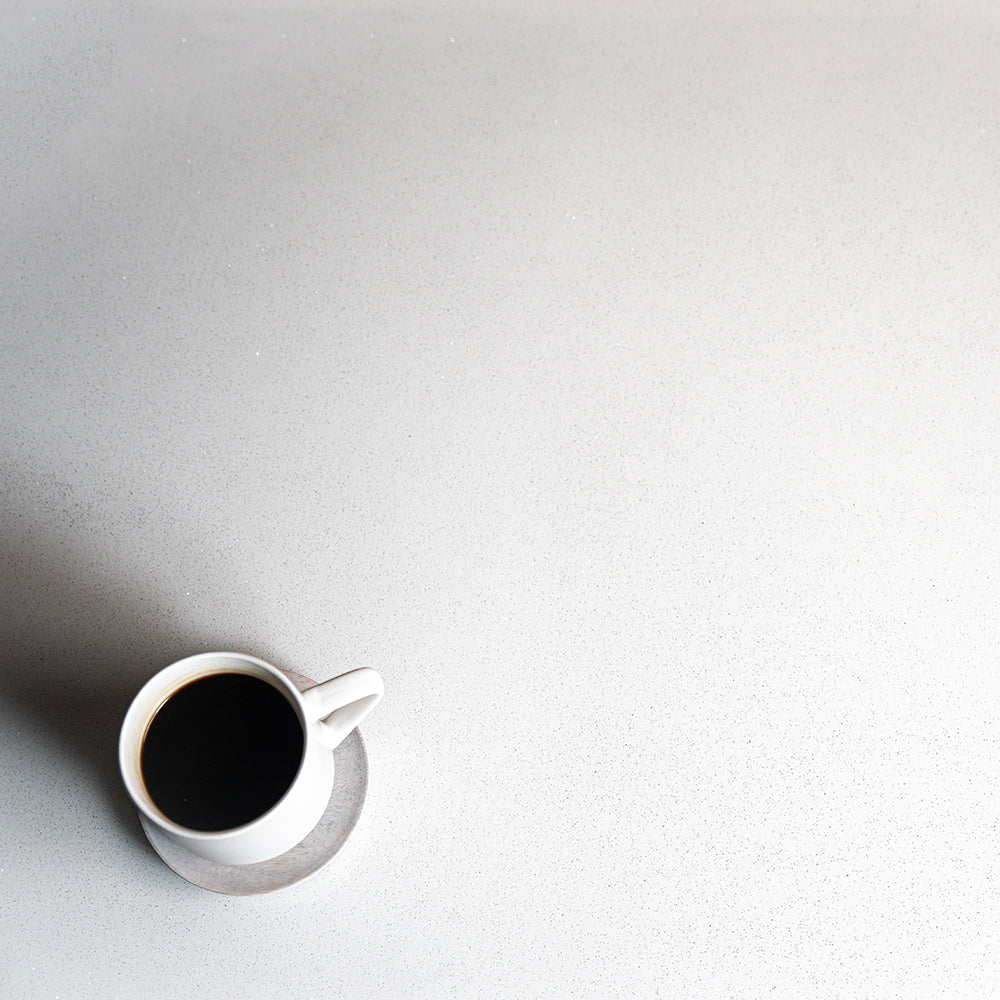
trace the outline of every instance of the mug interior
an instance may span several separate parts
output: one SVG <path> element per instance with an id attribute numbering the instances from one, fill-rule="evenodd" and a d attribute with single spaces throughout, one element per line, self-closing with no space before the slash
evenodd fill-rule
<path id="1" fill-rule="evenodd" d="M 191 837 L 213 838 L 251 827 L 277 808 L 296 782 L 305 761 L 307 726 L 303 706 L 297 690 L 282 674 L 265 662 L 242 654 L 226 653 L 206 653 L 193 656 L 169 666 L 154 676 L 136 695 L 123 722 L 119 745 L 119 759 L 123 780 L 132 799 L 147 816 L 163 828 Z M 302 731 L 302 752 L 295 774 L 278 800 L 252 819 L 237 826 L 208 830 L 185 826 L 168 817 L 153 800 L 143 775 L 142 752 L 151 723 L 163 705 L 183 688 L 197 680 L 223 674 L 243 674 L 261 679 L 281 693 L 294 710 Z"/>

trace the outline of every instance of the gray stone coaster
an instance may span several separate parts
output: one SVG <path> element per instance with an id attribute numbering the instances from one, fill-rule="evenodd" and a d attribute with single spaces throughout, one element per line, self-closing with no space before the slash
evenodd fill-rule
<path id="1" fill-rule="evenodd" d="M 140 813 L 140 819 L 147 838 L 160 857 L 174 872 L 195 885 L 216 892 L 233 895 L 248 895 L 272 892 L 299 882 L 318 871 L 336 855 L 354 828 L 360 816 L 367 790 L 368 766 L 366 751 L 359 732 L 356 728 L 335 750 L 335 782 L 328 807 L 315 828 L 303 841 L 279 857 L 252 865 L 227 866 L 199 857 L 177 844 Z M 302 692 L 317 682 L 291 671 L 283 671 Z"/>

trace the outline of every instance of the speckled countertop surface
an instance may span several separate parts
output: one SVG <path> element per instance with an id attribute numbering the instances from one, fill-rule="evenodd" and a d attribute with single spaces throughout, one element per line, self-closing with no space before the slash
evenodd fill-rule
<path id="1" fill-rule="evenodd" d="M 408 998 L 990 997 L 1000 981 L 998 841 L 1000 510 L 1000 16 L 994 3 L 954 2 L 393 3 L 11 1 L 0 12 L 0 400 L 0 994 L 22 1000 Z M 388 695 L 363 727 L 371 765 L 368 804 L 344 853 L 314 879 L 276 895 L 233 900 L 181 881 L 150 850 L 115 775 L 114 744 L 126 702 L 153 671 L 190 651 L 235 647 L 319 679 L 362 664 L 382 671 Z"/>

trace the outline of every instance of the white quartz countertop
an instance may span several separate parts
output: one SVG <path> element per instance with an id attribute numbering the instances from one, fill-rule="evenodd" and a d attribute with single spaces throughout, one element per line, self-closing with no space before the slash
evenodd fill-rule
<path id="1" fill-rule="evenodd" d="M 1000 749 L 1000 7 L 975 0 L 570 3 L 7 0 L 0 24 L 0 995 L 21 1000 L 441 999 L 995 997 L 1000 976 L 997 765 Z M 344 851 L 309 881 L 271 895 L 236 898 L 194 888 L 154 855 L 117 777 L 115 747 L 125 705 L 153 672 L 189 652 L 236 648 L 319 680 L 362 665 L 382 672 L 387 696 L 362 727 L 370 763 L 367 805 Z"/>

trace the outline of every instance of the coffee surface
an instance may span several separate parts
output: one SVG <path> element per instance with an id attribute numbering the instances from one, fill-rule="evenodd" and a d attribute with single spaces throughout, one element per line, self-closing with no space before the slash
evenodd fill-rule
<path id="1" fill-rule="evenodd" d="M 304 742 L 301 724 L 294 708 L 279 690 L 257 677 L 238 673 L 222 673 L 197 679 L 174 693 L 159 709 L 148 726 L 141 752 L 141 765 L 144 782 L 153 801 L 168 818 L 188 828 L 204 831 L 219 831 L 247 824 L 271 808 L 291 785 L 301 761 Z"/>

